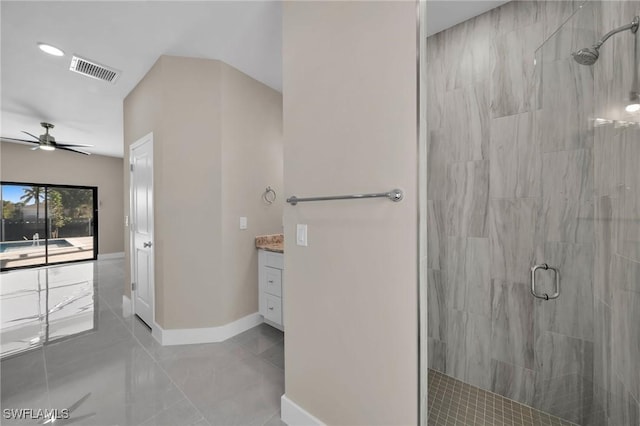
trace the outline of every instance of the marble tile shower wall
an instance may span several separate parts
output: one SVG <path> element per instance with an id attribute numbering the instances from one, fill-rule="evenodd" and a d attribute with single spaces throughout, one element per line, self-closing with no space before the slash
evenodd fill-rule
<path id="1" fill-rule="evenodd" d="M 583 425 L 640 425 L 638 405 L 640 389 L 640 293 L 640 173 L 635 165 L 640 157 L 640 131 L 635 127 L 593 126 L 593 114 L 610 117 L 630 86 L 631 36 L 611 39 L 595 67 L 580 67 L 568 57 L 572 49 L 590 45 L 602 34 L 629 21 L 640 12 L 639 1 L 590 2 L 581 9 L 578 1 L 514 1 L 427 39 L 427 124 L 428 130 L 427 187 L 428 367 Z M 544 262 L 558 266 L 562 272 L 562 296 L 556 301 L 538 301 L 529 293 L 529 267 Z"/>

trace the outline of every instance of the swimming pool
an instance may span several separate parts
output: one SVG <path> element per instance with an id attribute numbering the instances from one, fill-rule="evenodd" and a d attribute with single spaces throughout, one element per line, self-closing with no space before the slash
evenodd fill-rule
<path id="1" fill-rule="evenodd" d="M 39 240 L 39 246 L 35 245 L 33 241 L 22 241 L 0 242 L 0 253 L 5 253 L 10 252 L 21 251 L 40 248 L 45 249 L 45 240 Z M 53 248 L 70 247 L 73 245 L 64 239 L 53 239 L 48 241 L 48 248 Z"/>

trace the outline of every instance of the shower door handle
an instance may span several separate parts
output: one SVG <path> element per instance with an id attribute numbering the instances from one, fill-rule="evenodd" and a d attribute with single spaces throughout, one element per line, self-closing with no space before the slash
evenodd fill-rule
<path id="1" fill-rule="evenodd" d="M 545 300 L 549 300 L 558 298 L 560 293 L 560 274 L 558 269 L 550 266 L 546 264 L 542 264 L 534 265 L 531 269 L 531 292 L 534 297 Z M 553 271 L 554 275 L 554 293 L 550 295 L 546 293 L 540 294 L 536 293 L 536 284 L 535 280 L 536 276 L 536 271 L 540 269 Z"/>

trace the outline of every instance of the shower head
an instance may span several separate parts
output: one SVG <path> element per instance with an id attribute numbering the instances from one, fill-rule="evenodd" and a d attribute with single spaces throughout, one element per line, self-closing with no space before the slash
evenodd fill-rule
<path id="1" fill-rule="evenodd" d="M 640 23 L 640 17 L 635 16 L 631 23 L 620 27 L 611 31 L 605 35 L 595 44 L 592 47 L 584 48 L 572 53 L 574 60 L 581 65 L 593 65 L 598 60 L 600 47 L 613 35 L 623 31 L 629 30 L 635 34 L 638 30 Z"/>
<path id="2" fill-rule="evenodd" d="M 578 63 L 582 65 L 592 65 L 598 60 L 599 56 L 599 50 L 595 46 L 590 48 L 584 48 L 572 53 L 574 60 Z"/>

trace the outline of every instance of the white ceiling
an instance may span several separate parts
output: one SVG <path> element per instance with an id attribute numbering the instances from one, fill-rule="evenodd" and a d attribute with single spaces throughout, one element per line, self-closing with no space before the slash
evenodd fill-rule
<path id="1" fill-rule="evenodd" d="M 1 19 L 2 136 L 24 138 L 23 130 L 39 135 L 43 132 L 38 122 L 47 120 L 57 126 L 52 132 L 58 142 L 92 143 L 91 153 L 122 157 L 123 149 L 122 101 L 162 54 L 220 59 L 277 90 L 281 90 L 281 4 L 277 2 L 186 2 L 60 1 L 1 1 L 0 5 Z M 74 53 L 120 70 L 122 74 L 114 85 L 67 71 Z M 55 57 L 42 53 L 35 44 L 40 41 L 50 43 L 66 51 L 65 57 Z"/>
<path id="2" fill-rule="evenodd" d="M 21 129 L 37 135 L 43 133 L 39 123 L 45 120 L 56 125 L 52 132 L 58 142 L 93 144 L 92 153 L 119 157 L 123 155 L 122 101 L 162 54 L 220 59 L 277 90 L 282 91 L 282 68 L 281 3 L 276 1 L 10 1 L 2 0 L 0 4 L 1 24 L 1 136 L 24 139 Z M 484 12 L 505 2 L 501 1 L 449 1 L 428 1 L 427 18 L 427 33 L 432 34 Z M 95 80 L 67 71 L 73 53 L 123 71 L 115 84 Z M 55 57 L 44 54 L 37 47 L 37 42 L 50 43 L 64 50 L 65 57 Z"/>
<path id="3" fill-rule="evenodd" d="M 427 36 L 432 35 L 479 15 L 508 2 L 509 0 L 490 1 L 482 0 L 427 0 L 426 29 Z"/>

